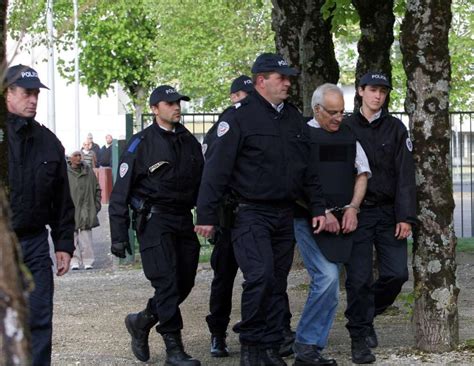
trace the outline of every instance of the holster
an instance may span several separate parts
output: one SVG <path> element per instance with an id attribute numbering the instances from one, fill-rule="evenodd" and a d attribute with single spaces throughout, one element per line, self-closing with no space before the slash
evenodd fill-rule
<path id="1" fill-rule="evenodd" d="M 234 223 L 236 211 L 237 205 L 238 207 L 238 202 L 234 195 L 230 194 L 225 194 L 218 208 L 219 225 L 221 228 L 228 229 L 232 228 Z"/>
<path id="2" fill-rule="evenodd" d="M 133 211 L 132 218 L 132 228 L 138 233 L 142 233 L 145 227 L 146 223 L 150 217 L 150 208 L 145 199 L 144 200 L 132 199 L 132 207 Z"/>

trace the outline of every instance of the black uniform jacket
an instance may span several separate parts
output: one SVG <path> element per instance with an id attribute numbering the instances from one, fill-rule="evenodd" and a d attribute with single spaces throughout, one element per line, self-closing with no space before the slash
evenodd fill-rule
<path id="1" fill-rule="evenodd" d="M 400 120 L 390 115 L 383 109 L 381 116 L 370 123 L 359 111 L 348 117 L 344 121 L 353 131 L 366 153 L 373 176 L 368 181 L 367 191 L 365 197 L 366 201 L 377 205 L 394 204 L 396 222 L 416 223 L 416 188 L 414 163 L 412 155 L 412 144 L 406 128 Z"/>
<path id="2" fill-rule="evenodd" d="M 109 204 L 109 213 L 112 243 L 128 241 L 128 230 L 130 222 L 128 207 L 132 198 L 139 200 L 146 200 L 148 204 L 160 206 L 175 211 L 182 211 L 189 210 L 195 206 L 203 167 L 203 158 L 200 144 L 192 134 L 181 124 L 176 124 L 175 132 L 163 130 L 156 122 L 131 138 L 127 147 L 121 157 L 117 178 L 112 191 Z"/>
<path id="3" fill-rule="evenodd" d="M 67 252 L 72 256 L 74 249 L 74 206 L 70 195 L 64 149 L 57 137 L 48 129 L 32 119 L 26 119 L 10 113 L 7 120 L 8 128 L 10 204 L 12 213 L 12 222 L 13 228 L 20 240 L 24 238 L 38 233 L 45 229 L 45 225 L 49 225 L 51 229 L 51 234 L 55 247 L 55 251 L 62 251 Z"/>
<path id="4" fill-rule="evenodd" d="M 306 193 L 310 199 L 312 216 L 324 215 L 324 200 L 316 171 L 309 167 L 310 148 L 309 129 L 299 111 L 292 105 L 286 103 L 280 113 L 256 91 L 221 115 L 216 130 L 216 137 L 205 153 L 206 159 L 201 186 L 199 192 L 197 211 L 197 223 L 203 225 L 218 225 L 217 208 L 222 195 L 230 188 L 242 201 L 267 203 L 282 202 L 291 203 Z"/>

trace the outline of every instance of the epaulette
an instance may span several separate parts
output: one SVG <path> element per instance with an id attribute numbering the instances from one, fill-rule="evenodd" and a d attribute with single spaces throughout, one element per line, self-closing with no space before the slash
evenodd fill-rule
<path id="1" fill-rule="evenodd" d="M 243 99 L 233 105 L 234 110 L 235 109 L 238 109 L 243 106 L 247 105 L 249 103 L 248 101 L 248 97 L 247 97 Z"/>
<path id="2" fill-rule="evenodd" d="M 144 138 L 144 136 L 142 135 L 137 137 L 132 141 L 127 150 L 130 153 L 134 153 L 136 150 L 138 146 L 142 141 Z"/>

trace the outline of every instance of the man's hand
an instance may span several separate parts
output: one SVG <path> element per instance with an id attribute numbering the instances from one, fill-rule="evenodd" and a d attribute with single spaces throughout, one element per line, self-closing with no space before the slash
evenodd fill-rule
<path id="1" fill-rule="evenodd" d="M 55 252 L 57 267 L 57 276 L 61 276 L 68 272 L 70 264 L 71 258 L 70 254 L 66 252 L 58 251 L 59 252 Z"/>
<path id="2" fill-rule="evenodd" d="M 343 217 L 342 220 L 342 229 L 344 234 L 347 234 L 354 231 L 357 227 L 358 222 L 357 215 L 357 208 L 353 207 L 347 207 L 344 211 Z"/>
<path id="3" fill-rule="evenodd" d="M 213 237 L 214 236 L 214 232 L 215 230 L 213 225 L 196 225 L 194 229 L 195 232 L 199 235 L 207 239 L 209 239 Z"/>
<path id="4" fill-rule="evenodd" d="M 329 211 L 326 215 L 326 221 L 325 230 L 331 233 L 338 234 L 339 234 L 340 229 L 340 225 L 336 217 L 330 212 Z"/>
<path id="5" fill-rule="evenodd" d="M 116 256 L 120 258 L 125 258 L 126 256 L 126 250 L 131 256 L 132 252 L 131 247 L 130 248 L 130 244 L 127 240 L 127 242 L 124 242 L 112 243 L 111 248 L 111 253 Z"/>
<path id="6" fill-rule="evenodd" d="M 312 226 L 314 230 L 313 232 L 314 234 L 318 234 L 324 230 L 325 229 L 326 221 L 326 216 L 322 215 L 322 216 L 313 217 L 312 220 Z"/>
<path id="7" fill-rule="evenodd" d="M 395 236 L 398 240 L 405 239 L 412 234 L 412 227 L 410 223 L 402 222 L 400 222 L 396 224 Z"/>

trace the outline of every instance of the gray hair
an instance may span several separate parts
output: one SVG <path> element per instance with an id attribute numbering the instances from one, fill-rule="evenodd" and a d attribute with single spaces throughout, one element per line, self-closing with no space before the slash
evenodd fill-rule
<path id="1" fill-rule="evenodd" d="M 316 105 L 323 105 L 325 95 L 329 93 L 334 93 L 339 94 L 342 98 L 343 96 L 343 92 L 337 85 L 330 83 L 326 83 L 321 85 L 314 91 L 311 102 L 311 107 L 313 111 Z"/>

